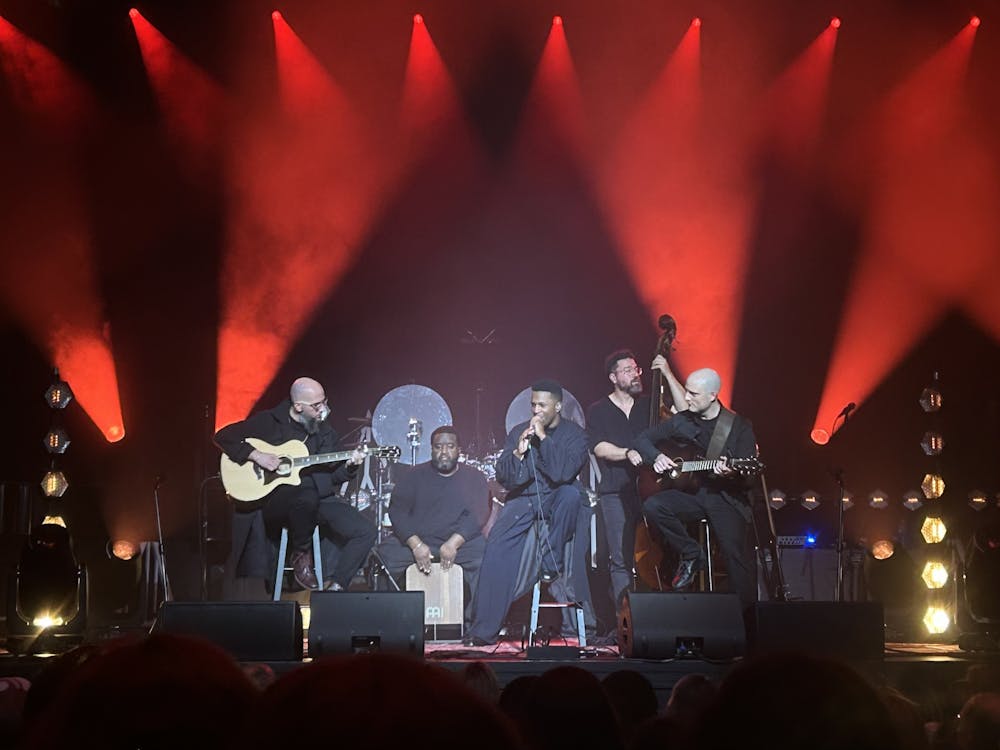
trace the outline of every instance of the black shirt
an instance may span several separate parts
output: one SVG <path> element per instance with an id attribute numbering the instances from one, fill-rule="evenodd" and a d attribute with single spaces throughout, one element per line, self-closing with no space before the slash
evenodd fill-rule
<path id="1" fill-rule="evenodd" d="M 636 439 L 633 445 L 643 457 L 646 463 L 651 465 L 661 450 L 656 447 L 657 443 L 668 441 L 682 447 L 693 447 L 701 457 L 707 452 L 718 417 L 706 420 L 688 411 L 683 411 L 642 432 Z M 736 414 L 735 420 L 722 451 L 722 456 L 736 458 L 749 458 L 757 455 L 756 441 L 750 421 Z M 746 479 L 740 476 L 724 477 L 706 471 L 699 478 L 701 486 L 712 491 L 740 493 L 745 489 Z M 668 457 L 677 458 L 667 452 Z"/>
<path id="2" fill-rule="evenodd" d="M 474 469 L 459 463 L 456 473 L 445 477 L 435 470 L 431 462 L 425 462 L 400 475 L 393 490 L 389 509 L 394 533 L 403 543 L 415 534 L 432 547 L 438 546 L 449 539 L 453 533 L 458 533 L 467 541 L 479 536 L 488 518 L 490 507 L 490 497 L 485 475 Z"/>
<path id="3" fill-rule="evenodd" d="M 640 396 L 635 399 L 628 416 L 606 395 L 605 397 L 590 405 L 587 412 L 589 447 L 592 451 L 598 443 L 607 442 L 622 448 L 629 448 L 640 433 L 648 427 L 650 414 L 650 396 Z M 616 461 L 612 461 L 598 457 L 601 477 L 598 487 L 600 494 L 617 494 L 633 486 L 638 472 L 627 459 Z"/>
<path id="4" fill-rule="evenodd" d="M 508 434 L 504 449 L 497 461 L 497 479 L 503 487 L 509 490 L 508 500 L 523 495 L 536 493 L 547 494 L 562 485 L 574 484 L 587 459 L 587 436 L 582 427 L 562 417 L 557 427 L 546 429 L 546 440 L 532 439 L 531 444 L 531 456 L 525 455 L 521 460 L 512 454 L 517 447 L 520 436 L 528 426 L 527 421 L 518 425 Z M 532 470 L 532 464 L 537 472 L 540 487 L 535 488 L 535 476 Z"/>
<path id="5" fill-rule="evenodd" d="M 255 413 L 243 421 L 228 425 L 220 429 L 214 436 L 214 442 L 230 459 L 239 464 L 247 462 L 254 448 L 245 440 L 251 436 L 276 446 L 293 439 L 304 442 L 311 455 L 335 452 L 339 436 L 327 422 L 321 422 L 315 434 L 309 435 L 302 424 L 290 417 L 291 400 L 286 400 L 274 408 Z M 338 486 L 352 477 L 358 471 L 358 466 L 342 463 L 337 465 L 325 464 L 303 470 L 303 477 L 310 476 L 315 482 L 319 497 L 323 498 L 335 494 Z"/>

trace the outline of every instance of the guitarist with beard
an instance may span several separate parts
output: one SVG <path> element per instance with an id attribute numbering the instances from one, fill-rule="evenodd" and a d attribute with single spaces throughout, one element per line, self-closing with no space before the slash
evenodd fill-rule
<path id="1" fill-rule="evenodd" d="M 290 562 L 296 583 L 304 589 L 317 589 L 321 584 L 315 576 L 311 535 L 317 523 L 326 526 L 343 545 L 327 589 L 345 590 L 351 579 L 364 562 L 375 541 L 376 533 L 374 526 L 348 504 L 322 501 L 334 495 L 338 486 L 354 476 L 365 457 L 363 451 L 355 450 L 347 461 L 331 469 L 329 465 L 318 466 L 302 473 L 300 484 L 275 486 L 263 504 L 263 519 L 269 535 L 276 536 L 283 525 L 289 529 Z M 301 377 L 292 382 L 289 399 L 271 409 L 255 413 L 245 420 L 222 428 L 215 434 L 214 443 L 236 464 L 251 462 L 271 473 L 279 468 L 279 456 L 254 447 L 246 439 L 256 438 L 276 446 L 291 440 L 302 441 L 312 455 L 333 452 L 339 436 L 327 422 L 330 412 L 323 386 L 313 378 Z"/>
<path id="2" fill-rule="evenodd" d="M 678 555 L 680 562 L 671 583 L 672 590 L 686 589 L 705 564 L 704 553 L 699 543 L 687 531 L 686 524 L 708 519 L 729 571 L 729 590 L 739 595 L 744 609 L 756 600 L 754 560 L 750 543 L 751 513 L 745 478 L 733 470 L 722 457 L 749 458 L 757 455 L 756 441 L 749 421 L 722 406 L 718 398 L 722 380 L 716 371 L 706 368 L 691 373 L 684 386 L 684 399 L 687 409 L 644 431 L 636 439 L 633 446 L 658 475 L 668 475 L 681 469 L 681 460 L 667 455 L 655 446 L 664 441 L 677 445 L 679 451 L 716 460 L 708 462 L 711 471 L 697 475 L 698 481 L 691 486 L 673 486 L 664 476 L 661 490 L 648 497 L 643 505 L 643 512 L 648 522 L 656 525 L 665 541 Z"/>

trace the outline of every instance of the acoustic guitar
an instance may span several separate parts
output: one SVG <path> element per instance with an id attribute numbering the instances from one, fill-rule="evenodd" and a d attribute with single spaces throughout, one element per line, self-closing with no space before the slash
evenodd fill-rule
<path id="1" fill-rule="evenodd" d="M 301 481 L 300 473 L 304 468 L 330 463 L 345 461 L 353 455 L 354 449 L 350 450 L 311 455 L 303 441 L 291 440 L 276 446 L 256 438 L 247 438 L 246 442 L 261 452 L 276 454 L 279 458 L 279 464 L 276 470 L 270 471 L 249 460 L 241 464 L 233 461 L 223 453 L 220 463 L 220 475 L 227 494 L 236 501 L 251 502 L 264 498 L 277 487 L 284 485 L 299 485 Z M 381 458 L 398 459 L 401 454 L 399 446 L 385 446 L 370 448 L 365 446 L 358 449 L 366 455 Z"/>

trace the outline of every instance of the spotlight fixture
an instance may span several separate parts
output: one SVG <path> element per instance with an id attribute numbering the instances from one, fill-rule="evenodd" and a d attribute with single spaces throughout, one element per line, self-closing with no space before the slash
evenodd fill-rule
<path id="1" fill-rule="evenodd" d="M 974 28 L 978 28 L 981 23 L 980 17 L 976 16 L 972 16 L 969 21 L 969 25 Z"/>
<path id="2" fill-rule="evenodd" d="M 910 511 L 914 511 L 918 509 L 923 505 L 921 493 L 916 491 L 909 491 L 904 495 L 903 506 Z"/>
<path id="3" fill-rule="evenodd" d="M 824 445 L 829 444 L 830 436 L 827 430 L 820 428 L 814 428 L 810 434 L 810 438 L 816 445 Z"/>
<path id="4" fill-rule="evenodd" d="M 59 378 L 58 371 L 55 371 L 54 377 L 55 379 L 45 392 L 45 400 L 51 409 L 62 410 L 72 401 L 73 397 L 72 391 L 67 383 Z"/>
<path id="5" fill-rule="evenodd" d="M 849 492 L 845 492 L 841 499 L 842 506 L 844 511 L 850 510 L 854 505 L 853 498 L 853 494 Z"/>
<path id="6" fill-rule="evenodd" d="M 135 558 L 139 551 L 139 546 L 134 542 L 122 539 L 108 542 L 108 550 L 109 556 L 119 560 L 127 561 Z"/>
<path id="7" fill-rule="evenodd" d="M 947 527 L 941 517 L 927 516 L 924 521 L 921 527 L 921 534 L 924 540 L 928 544 L 935 544 L 943 541 L 947 533 Z"/>
<path id="8" fill-rule="evenodd" d="M 43 443 L 47 451 L 51 454 L 61 454 L 65 453 L 71 442 L 67 434 L 62 428 L 54 427 L 48 432 L 43 440 Z"/>
<path id="9" fill-rule="evenodd" d="M 945 483 L 941 475 L 932 473 L 927 473 L 921 483 L 921 489 L 926 499 L 938 499 L 944 494 L 945 488 Z"/>
<path id="10" fill-rule="evenodd" d="M 940 589 L 947 585 L 950 576 L 947 567 L 942 563 L 938 561 L 927 561 L 924 566 L 921 577 L 928 589 Z"/>
<path id="11" fill-rule="evenodd" d="M 775 489 L 770 491 L 768 501 L 769 506 L 774 510 L 779 510 L 786 506 L 787 498 L 786 494 L 780 490 Z"/>
<path id="12" fill-rule="evenodd" d="M 951 625 L 951 618 L 948 612 L 943 608 L 935 606 L 929 606 L 923 618 L 923 623 L 928 633 L 932 635 L 937 635 L 945 633 Z"/>
<path id="13" fill-rule="evenodd" d="M 924 434 L 920 444 L 922 449 L 927 456 L 931 457 L 940 455 L 942 453 L 944 446 L 943 436 L 934 431 L 929 431 Z"/>
<path id="14" fill-rule="evenodd" d="M 924 388 L 919 399 L 919 403 L 922 409 L 927 413 L 933 413 L 938 411 L 942 408 L 943 400 L 942 395 L 938 387 L 939 377 L 938 373 L 934 372 L 932 378 L 932 383 L 929 387 Z"/>
<path id="15" fill-rule="evenodd" d="M 841 19 L 838 17 L 833 17 L 830 22 L 830 26 L 835 29 L 839 29 L 841 26 Z"/>
<path id="16" fill-rule="evenodd" d="M 872 545 L 871 550 L 872 557 L 877 560 L 886 560 L 892 557 L 895 551 L 895 546 L 892 541 L 885 539 L 875 541 Z"/>
<path id="17" fill-rule="evenodd" d="M 869 506 L 875 509 L 885 509 L 888 505 L 888 499 L 886 493 L 880 490 L 876 490 L 869 494 Z"/>
<path id="18" fill-rule="evenodd" d="M 810 490 L 803 493 L 801 500 L 802 507 L 808 510 L 813 510 L 820 506 L 820 496 L 815 492 Z"/>
<path id="19" fill-rule="evenodd" d="M 62 472 L 57 470 L 50 470 L 44 476 L 40 484 L 44 494 L 48 497 L 62 497 L 70 485 Z"/>
<path id="20" fill-rule="evenodd" d="M 968 505 L 977 511 L 982 510 L 988 506 L 989 500 L 986 494 L 980 490 L 974 490 L 968 494 Z"/>

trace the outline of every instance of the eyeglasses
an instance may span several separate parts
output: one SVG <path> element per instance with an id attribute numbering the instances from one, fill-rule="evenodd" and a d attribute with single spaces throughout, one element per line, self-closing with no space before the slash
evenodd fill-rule
<path id="1" fill-rule="evenodd" d="M 619 369 L 617 372 L 624 375 L 633 374 L 637 375 L 641 375 L 643 371 L 641 367 L 634 365 L 630 365 Z"/>
<path id="2" fill-rule="evenodd" d="M 314 411 L 318 411 L 322 406 L 328 405 L 328 400 L 326 397 L 321 400 L 313 403 L 299 402 L 295 402 L 301 404 L 304 406 L 311 407 Z"/>

